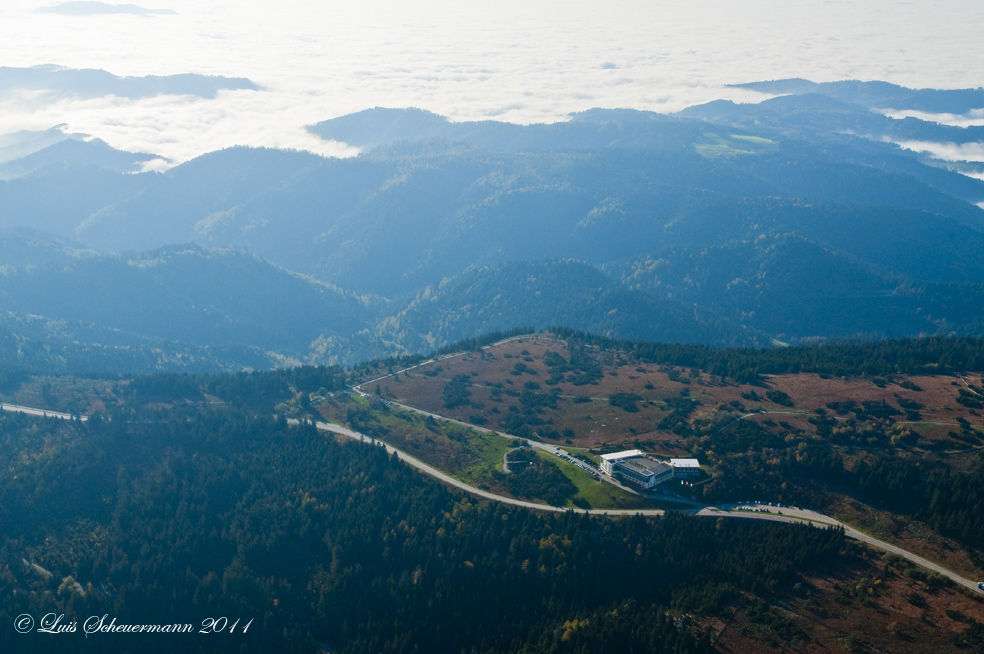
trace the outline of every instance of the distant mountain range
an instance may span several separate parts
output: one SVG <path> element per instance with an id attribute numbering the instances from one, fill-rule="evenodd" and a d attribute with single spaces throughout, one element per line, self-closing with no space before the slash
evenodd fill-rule
<path id="1" fill-rule="evenodd" d="M 303 152 L 234 148 L 208 154 L 162 173 L 133 174 L 153 155 L 116 152 L 100 141 L 64 140 L 0 165 L 0 227 L 6 230 L 0 296 L 15 333 L 27 315 L 75 326 L 81 342 L 96 346 L 111 333 L 122 343 L 201 348 L 255 348 L 252 361 L 341 361 L 428 349 L 495 329 L 562 325 L 628 338 L 724 344 L 762 344 L 829 338 L 982 333 L 984 309 L 984 183 L 890 142 L 909 138 L 983 141 L 978 129 L 886 118 L 871 107 L 944 110 L 982 104 L 969 92 L 913 91 L 890 85 L 788 81 L 745 86 L 768 93 L 789 94 L 749 106 L 717 101 L 670 116 L 630 110 L 591 110 L 560 124 L 524 126 L 493 122 L 455 123 L 421 110 L 375 109 L 312 125 L 314 134 L 364 148 L 355 159 L 326 159 Z"/>
<path id="2" fill-rule="evenodd" d="M 65 125 L 58 125 L 46 130 L 38 131 L 24 130 L 8 134 L 0 135 L 0 164 L 10 162 L 27 156 L 67 139 L 84 140 L 87 135 L 67 133 L 64 131 Z"/>
<path id="3" fill-rule="evenodd" d="M 57 174 L 81 168 L 86 168 L 119 173 L 132 173 L 141 172 L 143 164 L 158 157 L 149 154 L 124 152 L 114 149 L 99 139 L 83 140 L 75 138 L 65 138 L 39 150 L 0 164 L 0 179 L 7 180 L 47 174 Z"/>
<path id="4" fill-rule="evenodd" d="M 186 73 L 163 76 L 120 77 L 104 70 L 92 69 L 74 69 L 52 64 L 44 64 L 25 68 L 0 67 L 0 96 L 17 91 L 40 92 L 51 99 L 64 97 L 81 98 L 97 98 L 111 95 L 132 100 L 160 95 L 192 95 L 205 98 L 214 98 L 219 90 L 259 90 L 258 86 L 246 78 L 233 78 Z M 72 8 L 91 12 L 103 3 L 66 3 L 60 6 L 66 14 Z M 139 9 L 134 5 L 123 5 L 116 7 Z M 137 13 L 116 11 L 110 13 Z"/>
<path id="5" fill-rule="evenodd" d="M 984 88 L 968 89 L 912 89 L 886 82 L 849 80 L 823 83 L 817 83 L 799 78 L 738 84 L 732 86 L 775 95 L 823 94 L 844 102 L 879 111 L 888 110 L 911 110 L 929 113 L 962 115 L 984 107 Z"/>

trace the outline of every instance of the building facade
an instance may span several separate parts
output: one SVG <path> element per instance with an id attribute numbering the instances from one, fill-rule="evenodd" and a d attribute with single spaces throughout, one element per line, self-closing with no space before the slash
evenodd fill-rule
<path id="1" fill-rule="evenodd" d="M 644 489 L 650 489 L 661 483 L 673 478 L 673 467 L 663 462 L 652 459 L 646 456 L 639 450 L 631 450 L 622 452 L 602 455 L 601 470 L 612 477 L 626 481 Z"/>
<path id="2" fill-rule="evenodd" d="M 670 464 L 673 469 L 673 478 L 690 478 L 699 476 L 700 472 L 700 465 L 698 459 L 671 459 Z"/>

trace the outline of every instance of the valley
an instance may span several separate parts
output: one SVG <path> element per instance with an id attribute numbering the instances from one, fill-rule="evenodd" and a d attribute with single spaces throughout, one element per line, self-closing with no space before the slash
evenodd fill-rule
<path id="1" fill-rule="evenodd" d="M 175 163 L 150 152 L 126 152 L 63 126 L 0 137 L 0 627 L 0 650 L 40 654 L 66 651 L 63 642 L 23 636 L 9 627 L 19 615 L 113 616 L 126 623 L 236 615 L 254 626 L 223 641 L 118 640 L 117 651 L 176 652 L 523 652 L 527 654 L 837 652 L 980 652 L 984 634 L 984 381 L 984 185 L 977 162 L 940 159 L 941 146 L 968 153 L 982 141 L 980 89 L 913 89 L 882 82 L 784 80 L 739 84 L 728 91 L 759 102 L 712 101 L 673 113 L 603 108 L 580 110 L 551 125 L 455 120 L 420 109 L 373 108 L 344 115 L 318 112 L 294 143 L 320 141 L 336 158 L 296 149 L 234 146 Z M 0 70 L 69 87 L 94 78 L 135 103 L 196 102 L 268 92 L 251 78 L 194 75 L 132 77 L 43 66 Z"/>
<path id="2" fill-rule="evenodd" d="M 336 640 L 349 637 L 331 627 L 351 598 L 314 564 L 327 554 L 317 538 L 299 545 L 279 516 L 295 520 L 321 520 L 341 506 L 326 533 L 334 556 L 380 572 L 348 572 L 354 580 L 385 572 L 394 554 L 396 519 L 408 539 L 397 548 L 403 561 L 416 533 L 441 544 L 452 530 L 458 540 L 469 521 L 489 539 L 489 525 L 509 531 L 511 522 L 554 521 L 533 549 L 567 553 L 584 529 L 659 535 L 690 544 L 746 535 L 791 554 L 806 551 L 797 542 L 809 525 L 846 524 L 836 551 L 816 552 L 766 585 L 745 582 L 737 594 L 691 571 L 685 582 L 665 566 L 686 557 L 660 546 L 658 557 L 645 560 L 648 545 L 634 549 L 641 558 L 627 574 L 658 574 L 657 588 L 680 588 L 673 601 L 674 637 L 715 652 L 830 651 L 849 641 L 850 647 L 927 652 L 974 646 L 984 604 L 974 582 L 982 573 L 975 550 L 958 525 L 919 514 L 920 504 L 890 506 L 858 470 L 887 454 L 900 461 L 916 455 L 931 479 L 949 465 L 952 482 L 967 492 L 981 424 L 965 393 L 979 388 L 979 373 L 832 375 L 822 369 L 850 361 L 850 347 L 830 350 L 813 372 L 762 376 L 757 383 L 743 383 L 691 366 L 655 362 L 644 344 L 625 344 L 573 332 L 520 334 L 471 344 L 385 372 L 394 362 L 377 361 L 346 373 L 335 367 L 214 376 L 160 375 L 106 384 L 96 379 L 27 379 L 13 396 L 68 403 L 74 391 L 88 420 L 48 419 L 27 413 L 0 413 L 11 470 L 0 475 L 0 492 L 24 480 L 66 475 L 64 484 L 36 486 L 37 499 L 9 504 L 1 518 L 25 540 L 3 546 L 58 576 L 69 574 L 86 588 L 137 589 L 129 567 L 101 543 L 108 537 L 114 544 L 141 529 L 95 509 L 103 501 L 148 503 L 139 515 L 171 523 L 176 492 L 189 500 L 207 486 L 210 502 L 267 524 L 265 542 L 239 545 L 246 558 L 228 563 L 223 578 L 241 575 L 252 588 L 245 597 L 228 587 L 212 600 L 265 608 L 264 620 L 290 622 L 315 606 L 289 586 L 271 587 L 256 577 L 269 557 L 288 552 L 299 568 L 280 579 L 315 583 L 326 615 L 305 617 Z M 558 447 L 587 455 L 635 445 L 657 456 L 679 452 L 699 457 L 708 474 L 688 489 L 707 509 L 669 502 L 670 513 L 638 503 L 613 509 L 562 508 L 537 493 L 563 486 L 570 464 L 549 454 Z M 193 538 L 142 567 L 147 573 L 184 565 L 184 552 L 200 552 L 174 593 L 206 592 L 205 568 L 222 564 L 232 533 L 203 540 L 183 516 L 170 526 Z M 478 404 L 523 417 L 530 435 L 502 437 L 462 424 L 482 411 L 495 428 L 499 417 Z M 546 465 L 502 476 L 502 455 L 527 438 L 547 454 Z M 777 556 L 735 545 L 744 557 L 714 571 L 719 580 L 740 568 L 771 569 Z M 517 547 L 516 535 L 493 549 L 488 560 L 472 549 L 455 575 L 492 568 L 500 554 Z M 9 566 L 0 578 L 3 589 L 45 589 L 45 580 Z M 385 549 L 377 550 L 374 535 L 348 541 L 342 525 L 380 519 Z M 91 464 L 103 471 L 97 496 L 85 490 L 70 509 L 56 500 L 92 474 Z M 108 472 L 124 463 L 143 494 L 134 499 L 115 487 Z M 264 492 L 233 470 L 272 461 L 280 467 L 263 475 Z M 762 366 L 793 365 L 812 349 L 760 354 Z M 30 528 L 26 511 L 45 496 L 61 507 Z M 753 352 L 692 349 L 689 353 L 739 363 Z M 877 431 L 892 433 L 896 424 L 927 434 L 886 443 Z M 912 358 L 930 343 L 890 344 L 899 361 Z M 91 590 L 66 610 L 95 610 L 105 599 Z M 580 549 L 574 559 L 593 568 L 619 550 L 612 542 L 601 560 Z M 937 422 L 958 425 L 960 439 L 927 431 Z M 550 483 L 509 487 L 508 477 L 541 476 Z M 433 492 L 431 510 L 385 507 L 419 501 Z M 530 397 L 557 387 L 555 407 Z M 813 463 L 839 454 L 844 470 Z M 438 569 L 433 561 L 418 568 L 420 583 Z M 198 503 L 193 510 L 196 520 L 210 520 L 211 510 Z M 428 639 L 429 622 L 421 620 L 412 637 Z M 228 504 L 237 496 L 260 498 L 259 505 Z M 574 521 L 575 516 L 612 522 L 610 527 Z M 690 399 L 690 411 L 671 406 L 676 397 Z M 378 617 L 377 598 L 359 608 Z M 651 592 L 639 586 L 630 591 L 634 602 Z M 625 601 L 626 617 L 647 615 Z M 591 410 L 568 417 L 569 408 L 587 404 Z M 590 503 L 625 499 L 582 495 Z M 462 423 L 442 417 L 470 410 Z M 399 611 L 413 611 L 414 599 L 406 597 Z M 901 499 L 916 500 L 904 487 L 895 487 Z M 580 433 L 564 434 L 565 424 L 581 425 Z M 164 460 L 141 458 L 164 448 Z M 495 601 L 499 591 L 487 586 L 484 597 Z M 747 486 L 748 474 L 760 476 L 758 487 Z M 427 481 L 405 463 L 448 486 Z M 275 513 L 268 513 L 273 496 L 282 498 Z M 399 582 L 386 592 L 403 597 Z M 401 621 L 388 628 L 407 634 Z M 314 457 L 321 471 L 302 463 Z M 821 508 L 827 515 L 791 506 Z M 797 452 L 795 464 L 783 448 Z M 605 620 L 592 612 L 592 625 Z"/>
<path id="3" fill-rule="evenodd" d="M 13 359 L 73 373 L 136 367 L 201 372 L 300 364 L 354 364 L 378 358 L 422 353 L 494 331 L 562 326 L 616 338 L 731 347 L 857 339 L 978 335 L 984 323 L 984 268 L 977 253 L 984 245 L 984 181 L 956 172 L 959 168 L 889 142 L 918 137 L 965 143 L 980 128 L 947 126 L 915 118 L 895 120 L 877 112 L 872 97 L 945 104 L 977 97 L 873 84 L 829 86 L 800 82 L 779 86 L 790 94 L 746 105 L 713 102 L 673 114 L 594 108 L 552 125 L 516 125 L 494 121 L 456 122 L 422 110 L 377 108 L 319 122 L 309 132 L 363 149 L 355 158 L 324 158 L 306 152 L 240 147 L 209 153 L 160 173 L 134 173 L 135 154 L 116 151 L 101 142 L 38 136 L 38 150 L 4 164 L 0 174 L 0 251 L 6 272 L 0 282 L 0 329 L 15 343 Z M 42 341 L 65 353 L 39 359 Z"/>

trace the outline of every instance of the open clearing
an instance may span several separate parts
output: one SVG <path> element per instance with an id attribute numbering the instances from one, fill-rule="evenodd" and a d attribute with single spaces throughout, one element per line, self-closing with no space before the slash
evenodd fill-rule
<path id="1" fill-rule="evenodd" d="M 894 420 L 905 425 L 911 421 L 927 444 L 950 441 L 949 433 L 959 429 L 958 417 L 980 430 L 984 422 L 978 411 L 958 404 L 959 389 L 983 385 L 980 374 L 960 377 L 940 376 L 899 377 L 884 383 L 864 378 L 827 378 L 811 373 L 768 376 L 765 387 L 725 382 L 704 372 L 679 367 L 629 363 L 615 353 L 595 352 L 602 376 L 580 385 L 566 379 L 549 385 L 550 371 L 543 358 L 551 352 L 570 360 L 568 345 L 540 335 L 510 341 L 482 351 L 435 362 L 378 382 L 381 395 L 432 412 L 503 431 L 505 418 L 521 409 L 520 398 L 527 385 L 537 385 L 536 393 L 557 392 L 556 409 L 543 407 L 544 428 L 536 431 L 542 440 L 587 448 L 604 445 L 629 447 L 648 442 L 667 454 L 685 454 L 680 437 L 658 424 L 672 412 L 665 402 L 685 395 L 698 402 L 693 418 L 713 416 L 723 405 L 748 413 L 762 411 L 772 413 L 754 419 L 784 421 L 800 428 L 810 428 L 804 418 L 833 402 L 884 402 L 897 411 Z M 449 408 L 444 401 L 445 385 L 459 374 L 469 379 L 469 402 Z M 610 404 L 612 395 L 637 395 L 634 412 Z M 900 402 L 920 404 L 918 420 L 908 421 Z M 769 399 L 768 391 L 784 393 L 790 399 L 791 407 Z M 898 385 L 904 381 L 922 390 L 915 390 Z"/>

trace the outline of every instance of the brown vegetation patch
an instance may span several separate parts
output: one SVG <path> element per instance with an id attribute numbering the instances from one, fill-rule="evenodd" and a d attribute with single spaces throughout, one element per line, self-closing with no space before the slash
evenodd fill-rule
<path id="1" fill-rule="evenodd" d="M 765 651 L 784 651 L 808 654 L 824 652 L 911 652 L 917 654 L 960 650 L 965 632 L 973 620 L 984 621 L 984 597 L 961 589 L 918 580 L 888 566 L 869 552 L 835 576 L 807 576 L 788 594 L 764 602 L 748 597 L 716 638 L 715 649 L 723 654 L 755 654 Z"/>
<path id="2" fill-rule="evenodd" d="M 887 511 L 880 510 L 846 497 L 838 497 L 827 508 L 828 514 L 869 534 L 941 565 L 968 578 L 975 579 L 984 579 L 984 570 L 973 563 L 965 550 L 956 542 L 939 534 L 930 527 L 920 521 L 908 516 L 898 516 Z"/>
<path id="3" fill-rule="evenodd" d="M 896 455 L 945 464 L 956 473 L 971 473 L 984 447 L 981 413 L 957 402 L 959 396 L 984 387 L 979 374 L 956 376 L 831 377 L 808 373 L 767 376 L 761 385 L 738 384 L 689 368 L 636 362 L 623 353 L 567 345 L 546 336 L 531 336 L 428 364 L 380 382 L 380 394 L 423 409 L 511 434 L 519 415 L 533 419 L 529 431 L 546 442 L 605 451 L 636 448 L 663 456 L 697 456 L 711 475 L 696 492 L 709 501 L 736 497 L 806 503 L 974 579 L 984 576 L 964 547 L 917 520 L 896 518 L 861 502 L 872 501 L 846 473 L 838 475 L 836 465 L 853 472 L 861 461 L 871 464 L 883 457 Z M 458 375 L 469 381 L 467 400 L 453 407 L 445 406 L 445 387 Z M 524 413 L 523 393 L 556 394 L 556 404 Z M 558 375 L 557 357 L 579 368 Z M 817 453 L 835 458 L 828 469 Z M 595 367 L 589 376 L 580 368 Z"/>
<path id="4" fill-rule="evenodd" d="M 960 388 L 968 389 L 968 384 L 981 385 L 980 375 L 958 376 L 897 376 L 892 380 L 828 377 L 810 373 L 768 376 L 765 385 L 734 384 L 689 368 L 632 362 L 619 354 L 597 350 L 590 353 L 600 365 L 601 376 L 582 386 L 566 380 L 551 386 L 545 383 L 551 370 L 543 361 L 549 351 L 570 360 L 568 345 L 546 336 L 531 336 L 497 345 L 483 350 L 432 362 L 363 388 L 372 393 L 378 384 L 381 395 L 423 409 L 465 421 L 484 420 L 486 426 L 504 431 L 502 421 L 520 408 L 519 395 L 530 382 L 538 385 L 537 393 L 558 392 L 558 408 L 542 411 L 547 433 L 556 432 L 562 438 L 543 438 L 577 447 L 619 446 L 651 443 L 670 454 L 684 452 L 682 439 L 658 425 L 669 414 L 664 402 L 685 393 L 699 402 L 692 417 L 709 418 L 725 409 L 741 412 L 766 412 L 755 421 L 785 422 L 795 430 L 814 431 L 807 418 L 820 408 L 844 420 L 827 405 L 846 402 L 858 404 L 886 402 L 896 414 L 891 418 L 900 427 L 913 431 L 927 444 L 938 442 L 953 449 L 968 449 L 966 444 L 954 441 L 949 433 L 959 429 L 958 416 L 981 430 L 984 419 L 956 401 Z M 471 382 L 469 403 L 450 408 L 444 405 L 444 386 L 457 375 L 465 375 Z M 609 404 L 609 398 L 619 393 L 639 396 L 636 413 Z M 900 400 L 921 404 L 919 421 L 909 421 Z M 769 398 L 770 391 L 779 391 L 788 396 L 791 407 Z M 899 385 L 907 381 L 922 390 L 915 390 Z M 517 364 L 525 368 L 517 375 Z"/>

